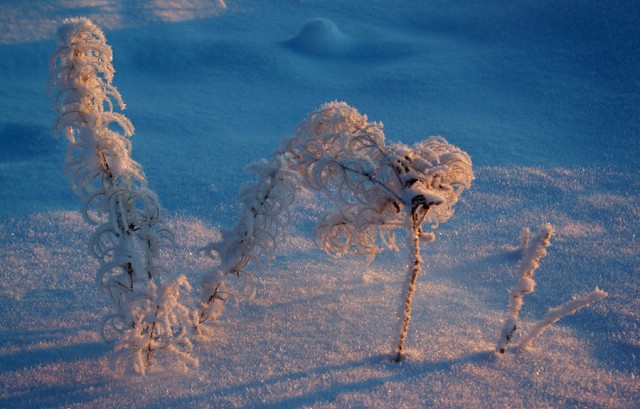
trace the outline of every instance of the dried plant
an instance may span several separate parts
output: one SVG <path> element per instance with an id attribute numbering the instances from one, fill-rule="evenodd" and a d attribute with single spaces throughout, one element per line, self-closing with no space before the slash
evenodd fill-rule
<path id="1" fill-rule="evenodd" d="M 473 177 L 471 159 L 465 152 L 451 145 L 443 137 L 431 137 L 410 147 L 400 143 L 386 144 L 381 123 L 368 122 L 367 117 L 345 103 L 332 102 L 311 113 L 298 128 L 294 137 L 284 142 L 282 150 L 291 153 L 295 159 L 294 168 L 302 175 L 303 187 L 326 193 L 337 206 L 327 213 L 316 229 L 316 237 L 319 244 L 330 256 L 337 257 L 346 254 L 362 254 L 370 261 L 384 249 L 396 249 L 396 229 L 408 230 L 408 244 L 411 249 L 406 287 L 402 310 L 402 322 L 396 354 L 397 362 L 402 359 L 411 316 L 411 307 L 416 282 L 422 266 L 420 243 L 433 240 L 435 236 L 429 230 L 452 217 L 453 208 L 463 190 L 470 187 Z"/>
<path id="2" fill-rule="evenodd" d="M 504 322 L 497 346 L 496 351 L 502 354 L 506 351 L 506 347 L 511 341 L 517 329 L 518 325 L 519 312 L 523 304 L 523 296 L 532 293 L 535 287 L 535 282 L 533 279 L 533 275 L 539 266 L 539 262 L 547 253 L 546 248 L 551 245 L 550 239 L 554 233 L 551 224 L 546 224 L 531 238 L 529 229 L 524 230 L 522 236 L 522 249 L 523 255 L 517 269 L 519 278 L 518 282 L 509 290 L 509 314 L 507 320 Z"/>
<path id="3" fill-rule="evenodd" d="M 294 200 L 297 181 L 297 175 L 289 169 L 290 155 L 278 155 L 272 163 L 262 160 L 249 166 L 245 170 L 256 174 L 260 180 L 254 185 L 245 187 L 237 196 L 242 208 L 239 219 L 233 228 L 223 230 L 221 240 L 211 243 L 202 250 L 221 264 L 209 271 L 203 282 L 203 291 L 204 297 L 198 323 L 203 324 L 218 317 L 221 312 L 225 302 L 229 297 L 234 298 L 240 293 L 252 298 L 254 293 L 251 284 L 251 275 L 248 271 L 252 263 L 270 262 L 276 256 L 277 241 L 282 237 L 288 211 Z M 239 292 L 237 286 L 241 287 Z"/>
<path id="4" fill-rule="evenodd" d="M 296 189 L 304 188 L 325 193 L 336 206 L 323 217 L 315 232 L 317 242 L 332 257 L 353 254 L 364 255 L 369 262 L 384 249 L 396 249 L 396 229 L 407 229 L 411 255 L 408 283 L 403 304 L 403 319 L 396 356 L 398 362 L 402 357 L 411 315 L 411 305 L 416 281 L 421 269 L 420 243 L 435 238 L 428 230 L 449 219 L 461 192 L 470 186 L 473 176 L 469 156 L 440 137 L 432 137 L 411 147 L 401 144 L 386 145 L 381 123 L 368 123 L 366 117 L 345 103 L 332 102 L 311 113 L 297 129 L 295 136 L 284 141 L 273 162 L 259 164 L 260 182 L 240 196 L 244 209 L 239 223 L 222 237 L 220 242 L 210 245 L 207 249 L 221 258 L 221 277 L 208 281 L 205 287 L 208 301 L 201 316 L 206 319 L 217 312 L 208 310 L 226 287 L 225 277 L 232 273 L 237 277 L 252 262 L 272 258 L 276 238 L 281 231 L 280 223 L 292 201 Z"/>
<path id="5" fill-rule="evenodd" d="M 518 348 L 523 349 L 529 348 L 532 342 L 541 334 L 548 329 L 551 325 L 567 315 L 571 315 L 590 304 L 606 297 L 609 294 L 597 287 L 593 291 L 585 295 L 576 297 L 564 304 L 555 308 L 550 309 L 540 321 L 524 336 L 523 336 L 518 345 Z"/>
<path id="6" fill-rule="evenodd" d="M 82 200 L 82 213 L 86 221 L 97 226 L 90 245 L 92 254 L 101 262 L 96 281 L 107 293 L 115 308 L 114 312 L 104 319 L 103 338 L 117 342 L 116 348 L 124 355 L 137 357 L 132 361 L 117 359 L 121 363 L 129 362 L 136 372 L 144 373 L 149 366 L 156 351 L 167 351 L 181 362 L 197 363 L 189 357 L 191 346 L 187 333 L 192 327 L 192 315 L 182 300 L 180 289 L 189 288 L 185 277 L 175 277 L 162 268 L 160 260 L 162 251 L 173 248 L 173 236 L 165 224 L 163 211 L 154 192 L 149 189 L 140 165 L 130 157 L 131 144 L 128 138 L 134 133 L 133 125 L 122 113 L 114 112 L 114 107 L 125 108 L 122 98 L 112 81 L 114 73 L 111 51 L 101 30 L 86 18 L 66 19 L 58 31 L 58 46 L 51 59 L 50 85 L 55 91 L 55 109 L 59 114 L 55 122 L 55 135 L 63 133 L 69 142 L 66 170 L 72 179 L 72 186 Z"/>
<path id="7" fill-rule="evenodd" d="M 555 233 L 551 224 L 545 224 L 532 237 L 529 228 L 524 229 L 522 235 L 522 257 L 517 269 L 519 278 L 517 283 L 509 290 L 509 299 L 508 316 L 503 325 L 495 351 L 504 355 L 508 346 L 513 340 L 519 325 L 519 312 L 523 305 L 523 296 L 533 292 L 536 284 L 532 277 L 539 266 L 540 261 L 547 253 L 547 249 L 551 244 L 551 239 Z M 550 309 L 543 319 L 526 335 L 519 341 L 518 348 L 525 349 L 529 347 L 531 343 L 536 338 L 551 325 L 563 317 L 574 313 L 589 304 L 607 296 L 606 292 L 596 287 L 594 291 L 584 296 L 575 298 L 567 303 L 554 309 Z"/>

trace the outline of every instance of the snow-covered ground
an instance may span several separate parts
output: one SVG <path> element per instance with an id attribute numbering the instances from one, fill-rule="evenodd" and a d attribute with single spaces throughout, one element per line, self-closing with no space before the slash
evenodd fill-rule
<path id="1" fill-rule="evenodd" d="M 256 0 L 32 1 L 0 0 L 0 361 L 0 407 L 28 407 L 640 407 L 640 80 L 640 8 L 635 1 L 428 1 Z M 80 204 L 63 172 L 67 141 L 52 138 L 53 109 L 46 93 L 49 57 L 55 49 L 55 27 L 65 16 L 89 16 L 103 27 L 114 52 L 115 83 L 127 104 L 126 116 L 136 125 L 132 151 L 167 211 L 179 247 L 166 258 L 171 269 L 187 274 L 194 285 L 212 264 L 196 250 L 219 236 L 219 227 L 232 225 L 237 211 L 235 196 L 240 185 L 252 178 L 241 171 L 250 162 L 270 155 L 308 113 L 330 100 L 343 100 L 383 124 L 388 139 L 412 144 L 430 135 L 442 135 L 472 156 L 476 178 L 457 205 L 455 216 L 436 230 L 437 240 L 424 246 L 425 270 L 418 283 L 405 363 L 390 363 L 398 325 L 396 315 L 405 272 L 406 252 L 382 254 L 370 265 L 355 256 L 333 261 L 314 245 L 310 234 L 325 203 L 307 194 L 296 203 L 288 238 L 272 266 L 254 271 L 257 299 L 224 310 L 213 341 L 195 345 L 201 367 L 188 373 L 151 374 L 145 377 L 118 376 L 112 366 L 113 347 L 100 340 L 100 323 L 110 307 L 95 283 L 97 265 L 86 248 L 92 231 L 78 213 Z M 556 323 L 526 351 L 495 356 L 493 352 L 507 308 L 507 289 L 515 283 L 520 231 L 526 226 L 535 229 L 549 221 L 558 232 L 536 275 L 536 292 L 525 297 L 521 316 L 523 329 L 531 328 L 548 309 L 599 286 L 610 296 Z"/>

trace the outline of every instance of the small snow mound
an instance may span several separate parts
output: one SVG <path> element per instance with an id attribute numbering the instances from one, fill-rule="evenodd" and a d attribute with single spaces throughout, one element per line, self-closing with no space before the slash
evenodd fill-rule
<path id="1" fill-rule="evenodd" d="M 306 23 L 295 37 L 288 41 L 287 44 L 296 51 L 325 57 L 338 56 L 343 55 L 351 49 L 353 40 L 342 32 L 333 21 L 325 18 L 315 18 Z"/>

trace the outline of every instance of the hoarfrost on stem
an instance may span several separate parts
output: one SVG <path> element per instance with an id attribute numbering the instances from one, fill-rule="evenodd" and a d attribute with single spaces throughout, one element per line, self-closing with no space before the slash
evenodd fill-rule
<path id="1" fill-rule="evenodd" d="M 295 161 L 293 168 L 301 174 L 304 188 L 325 192 L 338 207 L 327 213 L 316 229 L 316 238 L 321 247 L 333 258 L 348 254 L 362 254 L 371 262 L 384 248 L 397 250 L 395 230 L 401 228 L 409 231 L 411 255 L 407 286 L 402 309 L 402 322 L 396 354 L 396 361 L 401 361 L 411 316 L 411 305 L 416 281 L 421 269 L 420 242 L 433 240 L 433 235 L 425 232 L 424 224 L 431 224 L 432 228 L 449 219 L 462 191 L 470 187 L 473 176 L 471 159 L 465 152 L 451 145 L 442 136 L 431 137 L 410 147 L 400 143 L 386 144 L 381 123 L 368 122 L 367 117 L 343 102 L 331 102 L 312 112 L 298 128 L 294 137 L 284 142 L 282 150 L 293 154 Z"/>
<path id="2" fill-rule="evenodd" d="M 532 238 L 527 230 L 523 231 L 522 239 L 523 245 L 522 249 L 523 253 L 522 259 L 518 265 L 517 270 L 519 278 L 517 282 L 509 291 L 509 296 L 508 317 L 503 325 L 496 348 L 496 351 L 502 354 L 506 351 L 507 346 L 512 340 L 518 325 L 519 312 L 523 304 L 523 296 L 532 293 L 535 287 L 535 282 L 532 277 L 539 266 L 540 261 L 547 253 L 546 248 L 552 244 L 550 240 L 555 231 L 550 224 L 546 224 L 536 232 Z"/>
<path id="3" fill-rule="evenodd" d="M 126 108 L 121 96 L 111 82 L 115 72 L 112 65 L 112 51 L 101 30 L 86 18 L 65 19 L 58 31 L 58 46 L 50 61 L 50 85 L 55 91 L 54 106 L 58 114 L 54 126 L 55 135 L 63 133 L 69 142 L 66 171 L 72 177 L 72 186 L 82 201 L 82 213 L 85 220 L 96 226 L 90 245 L 91 252 L 101 262 L 96 281 L 112 301 L 115 311 L 103 320 L 103 334 L 105 339 L 115 341 L 120 355 L 116 361 L 124 366 L 130 366 L 135 372 L 144 373 L 151 364 L 155 351 L 166 351 L 178 361 L 194 365 L 198 362 L 190 357 L 191 345 L 187 336 L 193 317 L 180 295 L 182 289 L 189 289 L 184 277 L 176 277 L 164 270 L 160 262 L 162 250 L 173 248 L 173 236 L 166 226 L 164 213 L 154 192 L 149 189 L 140 165 L 130 157 L 131 145 L 129 139 L 135 128 L 122 113 L 114 112 L 115 107 Z"/>
<path id="4" fill-rule="evenodd" d="M 238 195 L 238 201 L 243 205 L 238 222 L 230 229 L 223 230 L 221 239 L 206 246 L 202 250 L 215 260 L 219 258 L 219 265 L 208 272 L 203 281 L 203 301 L 198 323 L 202 324 L 219 316 L 225 302 L 230 297 L 234 298 L 241 294 L 253 298 L 254 292 L 249 271 L 253 264 L 263 262 L 269 263 L 276 255 L 277 242 L 283 235 L 289 209 L 294 200 L 298 176 L 288 168 L 291 161 L 290 155 L 284 154 L 278 156 L 271 162 L 262 160 L 244 168 L 249 172 L 255 173 L 259 179 L 256 184 L 244 187 Z M 197 325 L 200 330 L 205 330 L 201 325 Z"/>
<path id="5" fill-rule="evenodd" d="M 523 255 L 518 267 L 519 280 L 509 291 L 509 304 L 508 319 L 504 322 L 496 348 L 496 352 L 503 355 L 506 351 L 508 346 L 512 342 L 518 326 L 519 312 L 523 305 L 523 296 L 533 292 L 535 287 L 533 275 L 539 266 L 540 261 L 547 253 L 546 249 L 551 245 L 551 237 L 555 234 L 551 224 L 545 224 L 532 237 L 529 229 L 523 229 L 521 250 Z M 574 313 L 591 303 L 601 300 L 609 294 L 596 287 L 594 291 L 584 296 L 576 297 L 563 305 L 549 310 L 547 314 L 519 341 L 518 349 L 527 349 L 533 341 L 551 325 L 563 317 Z"/>
<path id="6" fill-rule="evenodd" d="M 325 193 L 336 207 L 325 214 L 315 229 L 315 239 L 329 256 L 338 257 L 348 254 L 364 255 L 369 262 L 385 249 L 396 249 L 396 229 L 407 229 L 415 240 L 411 240 L 412 256 L 410 280 L 402 313 L 404 317 L 397 354 L 399 360 L 402 353 L 410 318 L 412 294 L 421 265 L 420 242 L 432 240 L 434 236 L 423 231 L 425 223 L 431 224 L 433 228 L 450 217 L 461 192 L 470 186 L 473 176 L 470 158 L 465 152 L 451 145 L 443 137 L 432 137 L 411 147 L 399 143 L 386 145 L 381 123 L 369 123 L 366 117 L 344 102 L 332 102 L 311 113 L 298 127 L 293 137 L 285 139 L 272 162 L 263 161 L 253 167 L 260 179 L 256 185 L 242 191 L 239 197 L 243 209 L 239 221 L 233 229 L 224 232 L 221 240 L 208 246 L 205 250 L 220 257 L 220 265 L 205 283 L 206 300 L 201 317 L 202 322 L 219 314 L 222 303 L 232 293 L 227 290 L 227 276 L 243 277 L 247 266 L 261 259 L 272 260 L 277 239 L 282 232 L 281 224 L 299 188 Z"/>
<path id="7" fill-rule="evenodd" d="M 310 114 L 297 129 L 295 136 L 284 141 L 281 151 L 290 152 L 295 158 L 293 168 L 302 176 L 303 187 L 327 194 L 338 207 L 324 217 L 316 231 L 317 242 L 330 256 L 337 257 L 347 254 L 363 254 L 371 261 L 384 249 L 397 249 L 395 230 L 411 226 L 408 215 L 415 211 L 419 214 L 420 229 L 426 222 L 434 226 L 449 219 L 462 191 L 470 186 L 473 176 L 470 158 L 465 152 L 451 145 L 443 137 L 431 137 L 411 147 L 398 143 L 386 145 L 381 123 L 367 121 L 367 117 L 343 102 L 330 102 Z"/>
<path id="8" fill-rule="evenodd" d="M 548 329 L 551 325 L 567 315 L 571 315 L 590 304 L 605 298 L 608 294 L 607 292 L 596 287 L 593 291 L 585 295 L 576 297 L 564 304 L 555 308 L 551 308 L 539 322 L 524 336 L 523 336 L 518 345 L 518 348 L 523 349 L 529 348 L 532 342 L 541 334 Z"/>

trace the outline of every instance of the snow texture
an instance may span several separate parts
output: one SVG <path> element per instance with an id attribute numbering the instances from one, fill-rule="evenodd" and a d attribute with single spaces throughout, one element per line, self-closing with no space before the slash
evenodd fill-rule
<path id="1" fill-rule="evenodd" d="M 353 46 L 353 41 L 340 30 L 333 21 L 325 18 L 314 18 L 305 24 L 297 35 L 286 43 L 295 51 L 321 57 L 338 57 L 349 52 Z"/>
<path id="2" fill-rule="evenodd" d="M 0 406 L 11 408 L 57 407 L 152 408 L 387 407 L 635 408 L 640 400 L 640 242 L 640 121 L 640 85 L 636 79 L 640 58 L 640 10 L 635 1 L 495 2 L 425 2 L 248 0 L 219 2 L 202 0 L 128 1 L 0 1 L 0 310 Z M 386 134 L 411 146 L 431 135 L 442 135 L 472 156 L 475 179 L 456 204 L 456 214 L 434 232 L 436 239 L 421 250 L 426 272 L 417 282 L 404 362 L 391 362 L 400 323 L 394 313 L 405 278 L 396 274 L 409 256 L 404 249 L 381 253 L 367 266 L 358 256 L 331 260 L 310 239 L 315 223 L 336 204 L 303 191 L 296 199 L 274 259 L 254 276 L 255 299 L 226 309 L 214 326 L 211 341 L 192 343 L 200 365 L 184 374 L 179 367 L 141 377 L 120 375 L 110 366 L 115 347 L 102 341 L 100 322 L 113 308 L 94 282 L 100 264 L 86 252 L 93 234 L 79 211 L 78 199 L 63 172 L 67 142 L 50 136 L 55 114 L 43 90 L 49 71 L 48 59 L 56 46 L 56 29 L 65 17 L 87 16 L 102 27 L 112 47 L 117 86 L 127 103 L 127 117 L 137 126 L 131 153 L 167 210 L 167 226 L 175 238 L 176 250 L 162 252 L 166 270 L 183 273 L 193 286 L 191 296 L 200 297 L 200 284 L 217 263 L 197 251 L 239 222 L 238 188 L 251 181 L 242 168 L 271 155 L 282 139 L 293 136 L 297 124 L 311 111 L 327 101 L 345 101 L 385 125 Z M 609 295 L 545 328 L 528 349 L 513 348 L 497 359 L 494 351 L 507 304 L 506 292 L 519 278 L 515 271 L 522 252 L 514 240 L 525 226 L 539 226 L 551 223 L 557 235 L 536 276 L 537 285 L 519 314 L 520 335 L 530 334 L 550 307 L 602 287 Z M 328 19 L 350 41 L 345 53 L 328 57 L 299 50 L 288 43 L 314 18 Z"/>

